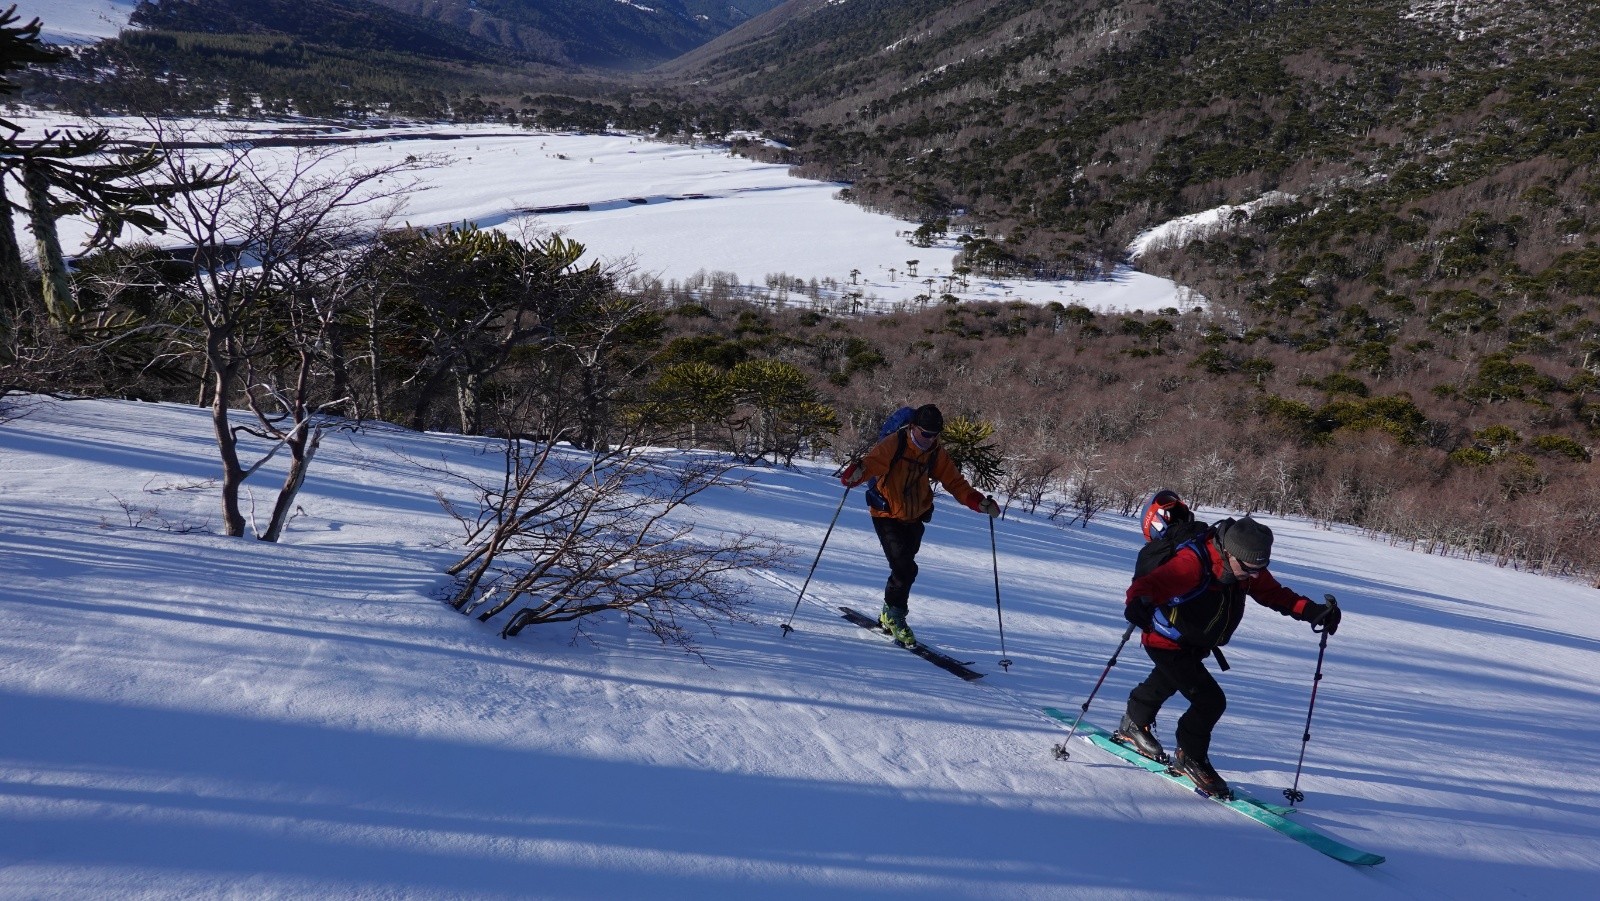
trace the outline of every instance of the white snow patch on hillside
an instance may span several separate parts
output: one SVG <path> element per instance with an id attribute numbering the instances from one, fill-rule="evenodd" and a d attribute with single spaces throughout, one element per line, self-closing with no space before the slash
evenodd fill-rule
<path id="1" fill-rule="evenodd" d="M 44 24 L 40 35 L 46 42 L 57 44 L 85 44 L 116 36 L 126 25 L 139 0 L 17 0 L 16 8 L 23 24 L 36 17 Z M 11 4 L 0 4 L 0 9 Z"/>
<path id="2" fill-rule="evenodd" d="M 805 285 L 785 302 L 859 306 L 881 310 L 939 302 L 946 293 L 962 301 L 1056 302 L 1117 311 L 1191 307 L 1205 300 L 1169 280 L 1120 266 L 1086 281 L 959 276 L 953 262 L 960 247 L 953 233 L 932 247 L 914 247 L 907 238 L 915 226 L 838 199 L 842 184 L 790 177 L 788 167 L 733 156 L 725 145 L 666 144 L 631 135 L 546 133 L 493 125 L 415 125 L 362 128 L 324 123 L 206 123 L 214 144 L 258 142 L 257 154 L 292 154 L 294 146 L 265 146 L 269 139 L 337 149 L 323 164 L 373 166 L 399 162 L 409 156 L 438 158 L 439 165 L 421 172 L 399 220 L 420 227 L 466 222 L 514 232 L 529 227 L 559 231 L 582 243 L 596 259 L 630 261 L 639 274 L 682 283 L 709 273 L 726 273 L 736 284 L 763 288 L 779 274 Z M 61 236 L 68 254 L 76 254 L 92 231 L 86 221 L 62 221 Z M 73 123 L 56 114 L 14 115 L 27 133 Z M 112 118 L 99 122 L 130 139 L 149 134 L 142 120 Z M 17 217 L 18 238 L 25 252 L 34 246 L 23 217 Z M 825 287 L 823 300 L 814 302 L 806 294 L 813 279 Z M 219 158 L 223 150 L 196 151 L 199 160 Z M 157 236 L 157 243 L 175 244 L 174 238 Z"/>
<path id="3" fill-rule="evenodd" d="M 1260 208 L 1292 202 L 1293 197 L 1279 192 L 1270 192 L 1257 199 L 1240 205 L 1225 205 L 1197 213 L 1176 218 L 1139 234 L 1128 247 L 1129 258 L 1135 260 L 1150 250 L 1179 247 L 1192 241 L 1207 238 L 1227 229 L 1236 218 L 1247 218 Z"/>

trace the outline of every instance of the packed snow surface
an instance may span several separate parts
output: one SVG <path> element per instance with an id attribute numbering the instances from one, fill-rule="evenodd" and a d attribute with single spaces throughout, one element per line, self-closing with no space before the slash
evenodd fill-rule
<path id="1" fill-rule="evenodd" d="M 987 674 L 967 684 L 837 617 L 835 604 L 875 611 L 886 571 L 857 491 L 846 496 L 823 462 L 749 469 L 749 486 L 709 491 L 690 515 L 703 534 L 749 528 L 780 538 L 795 554 L 788 572 L 747 574 L 751 621 L 699 633 L 704 660 L 667 648 L 619 619 L 599 620 L 576 642 L 570 627 L 531 628 L 512 640 L 438 602 L 458 529 L 434 495 L 468 501 L 464 477 L 493 478 L 503 463 L 493 441 L 374 428 L 325 440 L 282 543 L 220 537 L 214 452 L 204 410 L 128 401 L 30 401 L 8 409 L 0 442 L 0 898 L 748 898 L 1441 899 L 1590 897 L 1600 873 L 1600 626 L 1592 587 L 1434 555 L 1290 518 L 1263 516 L 1278 533 L 1272 568 L 1286 584 L 1315 598 L 1335 592 L 1347 614 L 1327 649 L 1309 745 L 1302 742 L 1318 643 L 1308 627 L 1252 605 L 1230 649 L 1229 706 L 1211 753 L 1222 774 L 1268 800 L 1290 785 L 1303 748 L 1301 821 L 1388 860 L 1375 868 L 1351 868 L 1077 741 L 1067 763 L 1049 751 L 1065 734 L 1039 707 L 1078 711 L 1118 643 L 1121 597 L 1140 538 L 1132 519 L 1108 514 L 1069 528 L 1013 509 L 994 527 L 944 497 L 929 527 L 910 610 L 917 634 Z M 1147 661 L 1129 646 L 1094 701 L 1088 719 L 1111 726 Z M 264 515 L 281 474 L 276 459 L 249 483 L 255 516 Z M 781 632 L 811 561 L 820 562 L 787 637 Z M 1168 743 L 1181 700 L 1157 722 Z"/>

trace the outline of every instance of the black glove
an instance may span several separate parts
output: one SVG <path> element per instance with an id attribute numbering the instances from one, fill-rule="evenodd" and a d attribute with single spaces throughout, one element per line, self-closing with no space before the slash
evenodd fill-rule
<path id="1" fill-rule="evenodd" d="M 1153 626 L 1154 604 L 1149 597 L 1139 596 L 1125 604 L 1124 616 L 1129 623 L 1148 632 Z"/>
<path id="2" fill-rule="evenodd" d="M 1320 604 L 1309 600 L 1303 612 L 1304 620 L 1311 623 L 1314 628 L 1320 626 L 1322 631 L 1331 636 L 1336 632 L 1341 619 L 1341 610 L 1335 603 Z"/>

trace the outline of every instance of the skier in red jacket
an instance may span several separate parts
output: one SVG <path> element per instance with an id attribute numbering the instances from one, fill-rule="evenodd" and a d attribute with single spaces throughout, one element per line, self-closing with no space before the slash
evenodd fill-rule
<path id="1" fill-rule="evenodd" d="M 1168 561 L 1133 579 L 1126 593 L 1125 618 L 1143 631 L 1141 643 L 1155 666 L 1145 680 L 1133 689 L 1115 737 L 1147 757 L 1168 763 L 1166 752 L 1152 730 L 1158 710 L 1173 694 L 1180 693 L 1190 702 L 1187 711 L 1179 718 L 1176 729 L 1177 749 L 1172 765 L 1208 794 L 1229 799 L 1231 791 L 1209 762 L 1210 735 L 1226 709 L 1226 694 L 1204 665 L 1206 657 L 1215 653 L 1224 671 L 1228 668 L 1218 648 L 1227 642 L 1243 617 L 1245 598 L 1334 634 L 1341 618 L 1337 605 L 1317 603 L 1280 584 L 1268 570 L 1273 539 L 1271 529 L 1248 516 L 1238 520 L 1225 519 L 1178 548 Z"/>

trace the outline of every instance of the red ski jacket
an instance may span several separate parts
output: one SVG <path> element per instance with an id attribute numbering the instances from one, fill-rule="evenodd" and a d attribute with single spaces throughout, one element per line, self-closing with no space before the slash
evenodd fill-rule
<path id="1" fill-rule="evenodd" d="M 1204 547 L 1211 564 L 1210 581 L 1205 593 L 1222 594 L 1242 590 L 1245 596 L 1283 615 L 1306 621 L 1305 610 L 1311 601 L 1279 583 L 1268 570 L 1262 570 L 1252 577 L 1227 585 L 1223 584 L 1226 563 L 1214 534 L 1205 539 Z M 1142 576 L 1135 577 L 1127 590 L 1125 603 L 1132 604 L 1137 598 L 1147 597 L 1158 607 L 1191 593 L 1203 583 L 1200 556 L 1193 547 L 1182 547 L 1169 560 Z M 1184 646 L 1154 630 L 1145 630 L 1141 640 L 1143 646 L 1161 649 L 1179 649 Z M 1215 607 L 1221 599 L 1213 597 L 1208 599 Z M 1226 641 L 1232 630 L 1230 626 L 1221 641 Z M 1199 604 L 1202 597 L 1184 603 Z"/>

